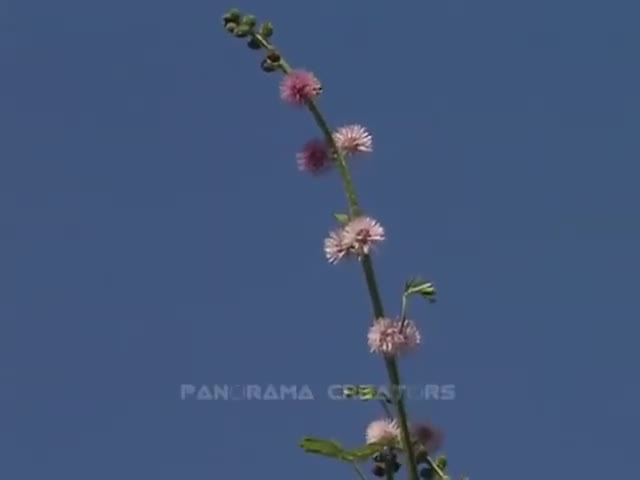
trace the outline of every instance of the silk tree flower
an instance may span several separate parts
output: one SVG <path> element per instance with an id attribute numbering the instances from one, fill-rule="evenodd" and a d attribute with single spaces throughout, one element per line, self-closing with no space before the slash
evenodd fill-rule
<path id="1" fill-rule="evenodd" d="M 427 454 L 431 455 L 439 450 L 444 442 L 444 434 L 440 429 L 428 423 L 422 422 L 411 425 L 411 438 L 418 444 L 419 448 L 424 450 Z"/>
<path id="2" fill-rule="evenodd" d="M 358 153 L 367 153 L 372 152 L 372 137 L 368 131 L 361 125 L 356 124 L 340 127 L 333 135 L 334 140 L 338 149 L 345 154 L 350 155 Z"/>
<path id="3" fill-rule="evenodd" d="M 294 70 L 284 76 L 280 84 L 280 96 L 283 101 L 297 107 L 304 106 L 306 102 L 312 100 L 322 92 L 322 86 L 320 82 L 313 73 L 303 70 Z"/>
<path id="4" fill-rule="evenodd" d="M 367 444 L 380 444 L 388 446 L 395 446 L 400 445 L 401 433 L 396 421 L 388 419 L 380 419 L 382 420 L 377 420 L 370 423 L 366 430 L 366 440 Z"/>
<path id="5" fill-rule="evenodd" d="M 379 318 L 375 320 L 368 333 L 368 344 L 371 353 L 378 353 L 387 356 L 393 356 L 414 350 L 421 343 L 421 336 L 414 322 L 410 320 L 405 320 L 404 325 L 400 319 L 394 320 L 387 318 Z"/>
<path id="6" fill-rule="evenodd" d="M 385 239 L 385 233 L 383 227 L 376 221 L 368 217 L 358 217 L 348 222 L 345 226 L 331 232 L 324 242 L 324 249 L 326 257 L 330 263 L 335 264 L 343 258 L 350 255 L 355 255 L 359 257 L 370 253 L 373 246 Z"/>
<path id="7" fill-rule="evenodd" d="M 298 167 L 301 171 L 305 171 L 313 175 L 318 175 L 326 172 L 331 169 L 334 161 L 330 154 L 326 143 L 318 139 L 313 139 L 305 144 L 300 152 L 296 155 Z"/>

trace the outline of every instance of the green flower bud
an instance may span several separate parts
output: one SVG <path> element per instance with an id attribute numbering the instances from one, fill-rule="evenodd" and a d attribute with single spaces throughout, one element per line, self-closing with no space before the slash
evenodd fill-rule
<path id="1" fill-rule="evenodd" d="M 446 470 L 447 466 L 447 457 L 443 455 L 437 458 L 435 462 L 438 467 L 442 470 Z"/>
<path id="2" fill-rule="evenodd" d="M 257 22 L 257 18 L 253 15 L 247 15 L 242 18 L 242 19 L 240 23 L 243 25 L 249 26 L 252 30 L 254 28 Z"/>
<path id="3" fill-rule="evenodd" d="M 261 63 L 261 68 L 264 72 L 269 73 L 273 72 L 277 70 L 278 66 L 270 62 L 266 59 L 264 59 Z"/>
<path id="4" fill-rule="evenodd" d="M 266 39 L 270 38 L 273 34 L 274 30 L 273 26 L 271 22 L 266 22 L 261 25 L 259 34 Z"/>
<path id="5" fill-rule="evenodd" d="M 239 38 L 243 38 L 249 36 L 251 32 L 251 28 L 245 25 L 238 25 L 233 32 L 233 35 Z"/>
<path id="6" fill-rule="evenodd" d="M 262 47 L 259 41 L 255 38 L 251 38 L 248 42 L 247 44 L 250 49 L 255 50 L 260 50 Z"/>
<path id="7" fill-rule="evenodd" d="M 238 26 L 236 23 L 230 22 L 226 24 L 225 27 L 228 32 L 233 33 Z"/>
<path id="8" fill-rule="evenodd" d="M 237 9 L 231 9 L 222 17 L 223 19 L 224 24 L 226 25 L 231 22 L 235 23 L 236 24 L 240 23 L 241 17 L 241 12 Z"/>

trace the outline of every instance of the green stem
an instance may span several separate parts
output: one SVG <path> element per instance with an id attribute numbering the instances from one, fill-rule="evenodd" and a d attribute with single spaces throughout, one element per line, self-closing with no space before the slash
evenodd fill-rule
<path id="1" fill-rule="evenodd" d="M 338 167 L 347 199 L 350 216 L 353 218 L 361 215 L 362 211 L 359 204 L 355 187 L 343 153 L 336 146 L 331 129 L 315 102 L 312 100 L 307 102 L 307 106 L 315 121 L 322 132 L 329 147 L 335 152 Z M 408 426 L 407 414 L 403 399 L 399 396 L 399 389 L 401 382 L 396 360 L 392 357 L 386 357 L 385 363 L 392 389 L 392 399 L 396 406 L 402 434 L 403 444 L 406 450 L 408 459 L 410 476 L 411 480 L 419 480 L 418 472 Z M 372 306 L 375 319 L 384 317 L 384 310 L 372 261 L 369 255 L 365 255 L 361 262 Z M 274 46 L 259 34 L 252 35 L 267 51 L 279 53 Z M 291 66 L 280 56 L 279 68 L 286 74 L 292 71 Z"/>
<path id="2" fill-rule="evenodd" d="M 314 101 L 310 100 L 305 103 L 315 120 L 332 152 L 335 152 L 338 167 L 343 184 L 344 190 L 346 194 L 350 217 L 357 217 L 362 213 L 358 202 L 354 184 L 351 177 L 344 155 L 337 147 L 330 128 Z M 271 52 L 277 52 L 274 46 L 259 34 L 254 34 L 254 38 L 267 50 Z M 290 73 L 292 69 L 288 63 L 280 55 L 279 68 L 286 74 Z"/>
<path id="3" fill-rule="evenodd" d="M 352 463 L 353 468 L 354 468 L 358 475 L 360 480 L 366 480 L 366 478 L 363 473 L 359 466 L 354 462 L 355 463 Z"/>
<path id="4" fill-rule="evenodd" d="M 427 461 L 430 466 L 442 480 L 446 480 L 448 478 L 447 476 L 437 464 L 431 457 L 427 457 Z"/>
<path id="5" fill-rule="evenodd" d="M 385 471 L 387 480 L 392 480 L 394 479 L 394 475 L 393 464 L 390 462 L 386 462 Z"/>

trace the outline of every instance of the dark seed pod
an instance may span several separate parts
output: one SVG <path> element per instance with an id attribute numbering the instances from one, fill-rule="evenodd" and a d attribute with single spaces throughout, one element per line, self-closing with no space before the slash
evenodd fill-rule
<path id="1" fill-rule="evenodd" d="M 385 461 L 384 457 L 382 453 L 378 453 L 373 457 L 373 461 L 377 463 L 384 463 Z"/>
<path id="2" fill-rule="evenodd" d="M 275 51 L 271 51 L 268 55 L 267 58 L 270 62 L 274 63 L 278 63 L 281 61 L 281 57 L 279 53 Z"/>
<path id="3" fill-rule="evenodd" d="M 418 451 L 415 457 L 417 465 L 421 464 L 429 462 L 428 461 L 428 454 L 425 450 L 421 450 L 419 451 Z"/>
<path id="4" fill-rule="evenodd" d="M 248 41 L 247 45 L 250 49 L 255 50 L 260 50 L 262 47 L 258 40 L 254 38 L 252 38 Z"/>
<path id="5" fill-rule="evenodd" d="M 431 469 L 426 467 L 425 467 L 421 469 L 419 473 L 420 477 L 426 480 L 429 480 L 431 477 Z"/>
<path id="6" fill-rule="evenodd" d="M 384 477 L 386 473 L 385 468 L 383 465 L 376 464 L 373 468 L 372 471 L 373 475 L 377 477 Z"/>

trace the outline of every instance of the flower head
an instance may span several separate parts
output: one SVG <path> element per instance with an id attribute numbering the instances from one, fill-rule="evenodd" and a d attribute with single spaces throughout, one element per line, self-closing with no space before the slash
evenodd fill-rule
<path id="1" fill-rule="evenodd" d="M 367 428 L 366 433 L 366 440 L 367 444 L 382 444 L 390 446 L 397 446 L 400 442 L 400 430 L 395 420 L 385 419 L 372 421 Z"/>
<path id="2" fill-rule="evenodd" d="M 333 135 L 337 148 L 345 154 L 367 153 L 372 151 L 372 137 L 368 131 L 362 126 L 357 124 L 342 127 L 337 130 Z"/>
<path id="3" fill-rule="evenodd" d="M 430 455 L 434 453 L 440 449 L 444 441 L 444 437 L 443 433 L 439 428 L 427 423 L 417 423 L 411 426 L 411 436 L 414 441 L 418 443 L 419 447 L 424 450 Z"/>
<path id="4" fill-rule="evenodd" d="M 294 70 L 283 77 L 280 86 L 280 95 L 282 100 L 294 106 L 303 106 L 305 102 L 313 99 L 321 93 L 322 87 L 320 82 L 313 73 L 303 70 Z"/>
<path id="5" fill-rule="evenodd" d="M 416 348 L 421 343 L 421 336 L 414 322 L 410 320 L 405 320 L 404 323 L 400 320 L 394 320 L 386 318 L 379 318 L 375 320 L 368 333 L 368 343 L 371 353 L 380 353 L 386 356 L 392 356 L 410 351 Z"/>
<path id="6" fill-rule="evenodd" d="M 306 143 L 301 151 L 296 156 L 299 169 L 310 173 L 316 175 L 323 173 L 329 170 L 333 164 L 333 160 L 329 153 L 326 143 L 318 139 L 314 139 Z"/>
<path id="7" fill-rule="evenodd" d="M 385 236 L 383 227 L 376 221 L 368 217 L 357 217 L 339 229 L 330 232 L 329 237 L 324 240 L 324 248 L 326 256 L 330 263 L 335 264 L 344 257 L 351 255 L 355 255 L 359 257 L 369 254 L 373 245 L 384 240 Z"/>
<path id="8" fill-rule="evenodd" d="M 325 254 L 330 264 L 335 264 L 345 256 L 348 252 L 348 247 L 345 246 L 342 240 L 342 230 L 335 230 L 329 233 L 329 237 L 326 238 L 324 242 L 324 248 Z"/>
<path id="9" fill-rule="evenodd" d="M 343 229 L 343 241 L 354 251 L 360 255 L 365 255 L 369 253 L 373 245 L 382 241 L 385 239 L 385 233 L 383 227 L 374 219 L 367 217 L 358 217 L 349 222 Z"/>

